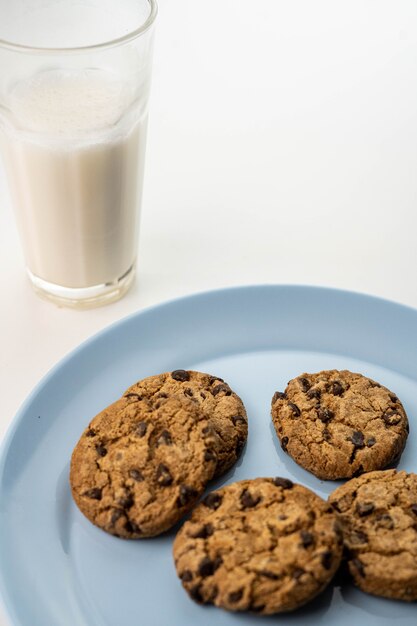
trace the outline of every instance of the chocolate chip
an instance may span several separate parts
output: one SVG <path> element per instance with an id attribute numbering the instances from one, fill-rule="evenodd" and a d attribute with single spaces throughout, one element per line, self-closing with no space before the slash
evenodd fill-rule
<path id="1" fill-rule="evenodd" d="M 206 462 L 217 461 L 217 457 L 216 453 L 211 450 L 206 450 L 204 454 L 204 461 Z"/>
<path id="2" fill-rule="evenodd" d="M 330 441 L 331 439 L 331 432 L 327 429 L 329 428 L 325 427 L 322 432 L 323 438 L 326 441 Z"/>
<path id="3" fill-rule="evenodd" d="M 258 613 L 262 612 L 265 608 L 265 604 L 257 605 L 251 604 L 248 610 L 254 613 Z"/>
<path id="4" fill-rule="evenodd" d="M 157 445 L 172 445 L 172 438 L 170 432 L 167 430 L 163 430 L 157 440 Z"/>
<path id="5" fill-rule="evenodd" d="M 99 456 L 103 457 L 107 455 L 107 449 L 100 443 L 95 446 L 97 452 Z"/>
<path id="6" fill-rule="evenodd" d="M 214 573 L 223 562 L 221 557 L 216 557 L 213 561 L 209 557 L 205 557 L 200 561 L 198 569 L 198 573 L 201 577 L 205 578 L 213 575 Z"/>
<path id="7" fill-rule="evenodd" d="M 200 562 L 198 568 L 198 574 L 202 577 L 204 578 L 213 575 L 215 570 L 213 561 L 209 558 L 208 557 L 204 557 Z"/>
<path id="8" fill-rule="evenodd" d="M 366 441 L 366 445 L 367 447 L 371 447 L 376 444 L 376 439 L 373 437 L 369 437 Z"/>
<path id="9" fill-rule="evenodd" d="M 389 395 L 391 401 L 394 403 L 397 403 L 398 401 L 398 397 L 392 394 Z"/>
<path id="10" fill-rule="evenodd" d="M 194 538 L 200 538 L 205 539 L 212 535 L 214 531 L 214 526 L 210 523 L 206 523 L 208 524 L 205 524 L 193 534 L 191 536 Z"/>
<path id="11" fill-rule="evenodd" d="M 232 392 L 228 385 L 226 384 L 221 383 L 213 388 L 212 391 L 213 396 L 217 396 L 219 393 L 224 392 L 226 396 L 230 396 Z"/>
<path id="12" fill-rule="evenodd" d="M 381 514 L 377 516 L 376 515 L 376 520 L 378 523 L 378 527 L 386 528 L 386 529 L 390 530 L 394 528 L 394 521 L 390 515 L 388 514 Z"/>
<path id="13" fill-rule="evenodd" d="M 175 370 L 171 373 L 171 377 L 175 380 L 180 382 L 184 382 L 190 380 L 190 376 L 189 372 L 179 369 L 181 370 Z"/>
<path id="14" fill-rule="evenodd" d="M 330 392 L 334 395 L 336 396 L 340 396 L 343 394 L 344 390 L 344 389 L 340 382 L 338 381 L 333 381 L 331 384 L 330 388 Z"/>
<path id="15" fill-rule="evenodd" d="M 319 419 L 325 423 L 329 421 L 334 417 L 334 413 L 332 411 L 325 407 L 321 407 L 317 409 L 317 415 Z"/>
<path id="16" fill-rule="evenodd" d="M 318 389 L 312 388 L 306 394 L 309 399 L 313 399 L 320 400 L 321 396 L 321 391 Z"/>
<path id="17" fill-rule="evenodd" d="M 163 486 L 168 486 L 172 484 L 173 480 L 169 469 L 166 465 L 162 464 L 159 464 L 156 473 L 156 479 L 159 484 Z"/>
<path id="18" fill-rule="evenodd" d="M 356 505 L 356 511 L 360 517 L 364 517 L 370 514 L 374 511 L 375 507 L 373 503 L 367 502 L 361 503 L 363 502 L 358 502 Z"/>
<path id="19" fill-rule="evenodd" d="M 206 394 L 204 392 L 200 392 L 200 394 L 201 398 L 206 399 Z"/>
<path id="20" fill-rule="evenodd" d="M 298 581 L 305 572 L 305 570 L 297 567 L 297 568 L 294 569 L 293 574 L 293 578 Z"/>
<path id="21" fill-rule="evenodd" d="M 215 382 L 220 382 L 224 383 L 224 380 L 218 377 L 210 377 L 209 380 L 209 384 L 211 385 Z"/>
<path id="22" fill-rule="evenodd" d="M 194 586 L 189 590 L 189 592 L 191 598 L 199 603 L 204 603 L 204 600 L 202 595 L 201 594 L 201 585 L 199 584 Z"/>
<path id="23" fill-rule="evenodd" d="M 203 504 L 207 507 L 213 510 L 214 510 L 218 509 L 222 502 L 223 496 L 215 492 L 208 494 L 204 500 L 203 499 Z"/>
<path id="24" fill-rule="evenodd" d="M 132 470 L 129 470 L 129 476 L 133 479 L 138 482 L 140 482 L 144 480 L 143 474 L 139 471 L 141 470 L 134 469 L 130 469 Z"/>
<path id="25" fill-rule="evenodd" d="M 127 494 L 121 498 L 119 498 L 118 503 L 122 508 L 127 509 L 131 508 L 132 507 L 134 503 L 134 499 L 132 495 L 132 494 L 129 493 Z"/>
<path id="26" fill-rule="evenodd" d="M 330 551 L 326 551 L 321 554 L 321 562 L 323 566 L 328 571 L 331 567 L 333 559 L 333 553 Z"/>
<path id="27" fill-rule="evenodd" d="M 96 434 L 95 430 L 90 428 L 90 430 L 89 428 L 85 434 L 86 437 L 94 437 Z"/>
<path id="28" fill-rule="evenodd" d="M 386 425 L 390 426 L 398 424 L 401 420 L 401 416 L 394 410 L 390 410 L 385 411 L 382 417 Z"/>
<path id="29" fill-rule="evenodd" d="M 146 435 L 148 425 L 147 422 L 142 421 L 138 423 L 136 429 L 136 434 L 140 437 L 142 437 Z"/>
<path id="30" fill-rule="evenodd" d="M 288 406 L 289 406 L 293 413 L 294 417 L 299 417 L 301 414 L 301 412 L 298 406 L 295 404 L 291 402 L 288 402 Z"/>
<path id="31" fill-rule="evenodd" d="M 411 503 L 410 509 L 416 516 L 417 514 L 417 503 L 413 503 L 412 505 Z"/>
<path id="32" fill-rule="evenodd" d="M 90 499 L 101 500 L 102 496 L 102 489 L 98 488 L 92 488 L 83 493 L 83 496 L 90 498 Z"/>
<path id="33" fill-rule="evenodd" d="M 114 509 L 112 513 L 111 520 L 111 524 L 115 524 L 123 515 L 123 511 L 120 509 Z"/>
<path id="34" fill-rule="evenodd" d="M 217 570 L 223 562 L 223 561 L 222 557 L 218 555 L 218 556 L 215 557 L 214 562 L 214 569 Z"/>
<path id="35" fill-rule="evenodd" d="M 332 502 L 331 505 L 333 509 L 340 513 L 341 511 L 341 510 L 338 503 L 336 502 Z"/>
<path id="36" fill-rule="evenodd" d="M 353 431 L 352 435 L 348 438 L 354 445 L 357 448 L 363 448 L 364 446 L 364 436 L 362 432 L 358 431 Z"/>
<path id="37" fill-rule="evenodd" d="M 228 601 L 231 603 L 235 603 L 239 602 L 242 599 L 243 595 L 243 589 L 239 589 L 239 590 L 229 593 L 228 597 Z"/>
<path id="38" fill-rule="evenodd" d="M 140 528 L 135 522 L 128 520 L 125 525 L 125 530 L 126 528 L 127 532 L 138 534 L 142 533 Z"/>
<path id="39" fill-rule="evenodd" d="M 196 490 L 186 485 L 180 485 L 180 490 L 179 495 L 176 502 L 178 507 L 179 506 L 183 506 L 187 505 L 190 501 L 197 497 L 198 494 Z"/>
<path id="40" fill-rule="evenodd" d="M 358 559 L 356 558 L 351 561 L 351 562 L 353 566 L 354 566 L 358 573 L 361 577 L 365 577 L 365 569 L 363 563 Z"/>
<path id="41" fill-rule="evenodd" d="M 235 415 L 237 416 L 232 416 L 231 419 L 234 426 L 235 424 L 236 426 L 237 422 L 242 422 L 242 423 L 246 424 L 246 419 L 243 417 L 239 415 Z"/>
<path id="42" fill-rule="evenodd" d="M 188 388 L 186 388 L 185 390 L 184 388 L 184 393 L 186 396 L 193 397 L 193 393 L 192 389 Z"/>
<path id="43" fill-rule="evenodd" d="M 311 385 L 309 381 L 305 378 L 304 377 L 300 377 L 297 379 L 303 392 L 305 393 L 310 389 Z"/>
<path id="44" fill-rule="evenodd" d="M 288 519 L 287 515 L 283 514 L 280 514 L 276 517 L 280 520 L 283 521 L 287 519 Z"/>
<path id="45" fill-rule="evenodd" d="M 140 400 L 142 400 L 142 396 L 141 396 L 137 393 L 133 393 L 134 392 L 130 393 L 125 393 L 124 396 L 126 398 L 134 398 L 139 401 Z"/>
<path id="46" fill-rule="evenodd" d="M 301 531 L 300 534 L 302 547 L 306 548 L 314 544 L 314 538 L 313 534 L 307 531 Z"/>
<path id="47" fill-rule="evenodd" d="M 273 484 L 278 487 L 280 487 L 284 489 L 291 489 L 293 486 L 293 482 L 290 480 L 286 478 L 279 477 L 275 477 L 273 480 Z"/>
<path id="48" fill-rule="evenodd" d="M 180 575 L 180 579 L 184 582 L 189 582 L 193 579 L 193 575 L 191 571 L 189 570 L 184 570 Z"/>
<path id="49" fill-rule="evenodd" d="M 242 492 L 240 496 L 240 502 L 242 506 L 244 509 L 248 508 L 252 508 L 256 506 L 261 500 L 261 497 L 257 495 L 255 496 L 254 496 L 245 488 Z"/>
<path id="50" fill-rule="evenodd" d="M 276 391 L 273 396 L 272 400 L 272 404 L 273 404 L 279 399 L 283 400 L 286 399 L 286 394 L 283 392 Z"/>
<path id="51" fill-rule="evenodd" d="M 274 572 L 270 572 L 268 569 L 264 569 L 257 573 L 261 575 L 261 576 L 265 576 L 265 578 L 269 578 L 272 580 L 278 580 L 279 576 L 278 574 L 274 574 Z"/>
<path id="52" fill-rule="evenodd" d="M 357 531 L 353 531 L 349 537 L 349 539 L 350 543 L 354 545 L 359 544 L 364 544 L 368 542 L 368 537 L 365 532 L 358 530 Z"/>
<path id="53" fill-rule="evenodd" d="M 286 437 L 282 437 L 281 441 L 280 441 L 282 449 L 285 451 L 287 450 L 287 446 L 289 441 L 289 438 L 285 436 Z"/>

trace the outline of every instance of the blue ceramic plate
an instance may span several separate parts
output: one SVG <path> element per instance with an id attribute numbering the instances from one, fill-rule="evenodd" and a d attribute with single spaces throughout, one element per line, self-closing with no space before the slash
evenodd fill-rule
<path id="1" fill-rule="evenodd" d="M 279 448 L 268 414 L 273 391 L 283 389 L 289 379 L 301 372 L 343 367 L 370 376 L 393 390 L 402 399 L 411 421 L 410 437 L 399 467 L 417 472 L 417 311 L 396 304 L 363 295 L 326 289 L 283 286 L 259 286 L 211 292 L 167 303 L 131 316 L 92 338 L 67 357 L 40 383 L 18 413 L 4 443 L 0 459 L 0 590 L 12 624 L 22 626 L 227 626 L 265 624 L 363 626 L 416 625 L 416 605 L 375 598 L 337 580 L 320 597 L 296 613 L 269 618 L 229 613 L 210 607 L 200 607 L 189 600 L 176 576 L 171 555 L 173 532 L 151 540 L 125 541 L 109 536 L 89 523 L 78 511 L 71 498 L 68 482 L 70 453 L 90 418 L 111 402 L 137 379 L 160 372 L 180 368 L 206 371 L 226 379 L 242 398 L 247 408 L 250 427 L 248 443 L 239 464 L 211 488 L 246 477 L 284 475 L 307 486 L 326 498 L 336 483 L 321 481 L 299 467 Z"/>

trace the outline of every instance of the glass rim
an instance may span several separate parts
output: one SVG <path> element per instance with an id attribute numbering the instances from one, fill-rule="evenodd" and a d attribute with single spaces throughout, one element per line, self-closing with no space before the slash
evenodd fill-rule
<path id="1" fill-rule="evenodd" d="M 13 51 L 18 52 L 38 54 L 67 54 L 100 50 L 117 46 L 132 41 L 150 29 L 154 22 L 158 12 L 158 6 L 156 0 L 146 0 L 150 6 L 150 12 L 146 20 L 137 28 L 122 36 L 96 44 L 72 47 L 48 47 L 32 46 L 24 44 L 20 44 L 5 40 L 0 38 L 0 50 L 3 48 Z"/>

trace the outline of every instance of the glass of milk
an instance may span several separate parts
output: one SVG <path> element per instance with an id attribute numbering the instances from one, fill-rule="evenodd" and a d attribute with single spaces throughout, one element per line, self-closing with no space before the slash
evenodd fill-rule
<path id="1" fill-rule="evenodd" d="M 155 0 L 11 0 L 0 0 L 0 144 L 29 277 L 37 293 L 59 304 L 76 307 L 94 306 L 116 300 L 127 291 L 135 276 L 140 209 L 143 183 L 154 20 L 157 12 Z"/>

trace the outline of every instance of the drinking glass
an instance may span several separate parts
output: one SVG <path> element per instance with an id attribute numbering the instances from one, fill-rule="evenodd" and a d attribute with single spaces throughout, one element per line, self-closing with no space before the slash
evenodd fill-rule
<path id="1" fill-rule="evenodd" d="M 0 0 L 0 144 L 29 279 L 37 293 L 59 304 L 76 307 L 94 306 L 118 299 L 127 291 L 135 276 L 139 220 L 143 181 L 154 25 L 157 9 L 155 0 L 11 0 Z"/>

